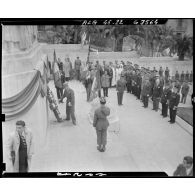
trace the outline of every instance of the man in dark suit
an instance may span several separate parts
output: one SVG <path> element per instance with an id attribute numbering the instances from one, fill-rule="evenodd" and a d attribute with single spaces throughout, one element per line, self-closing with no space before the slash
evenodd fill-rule
<path id="1" fill-rule="evenodd" d="M 175 76 L 175 80 L 179 80 L 179 75 L 178 71 L 176 71 Z"/>
<path id="2" fill-rule="evenodd" d="M 175 171 L 174 170 L 173 176 L 181 176 L 179 177 L 186 176 L 193 176 L 193 158 L 190 156 L 185 156 L 183 160 L 183 163 L 179 165 Z"/>
<path id="3" fill-rule="evenodd" d="M 151 92 L 151 88 L 149 80 L 149 78 L 147 78 L 143 86 L 142 92 L 142 96 L 143 100 L 144 108 L 147 108 L 148 106 L 149 97 Z"/>
<path id="4" fill-rule="evenodd" d="M 125 91 L 126 83 L 125 78 L 124 80 L 124 76 L 122 73 L 121 76 L 119 80 L 118 80 L 116 85 L 117 95 L 118 101 L 118 105 L 124 105 L 122 103 L 124 91 Z"/>
<path id="5" fill-rule="evenodd" d="M 182 86 L 181 93 L 182 94 L 181 103 L 185 103 L 184 104 L 186 103 L 186 99 L 189 91 L 189 85 L 187 81 L 186 80 Z"/>
<path id="6" fill-rule="evenodd" d="M 153 90 L 153 110 L 155 110 L 157 112 L 159 108 L 159 104 L 162 93 L 162 89 L 160 85 L 160 81 L 158 77 L 155 82 L 155 84 Z"/>
<path id="7" fill-rule="evenodd" d="M 76 75 L 76 79 L 80 81 L 80 75 L 81 77 L 80 72 L 81 66 L 82 64 L 80 59 L 79 58 L 78 56 L 77 59 L 75 61 L 75 67 Z"/>
<path id="8" fill-rule="evenodd" d="M 68 121 L 70 120 L 70 116 L 71 116 L 72 122 L 75 126 L 76 124 L 75 109 L 75 99 L 74 92 L 70 87 L 69 89 L 68 83 L 65 83 L 64 85 L 65 91 L 64 89 L 64 93 L 61 99 L 61 103 L 65 97 L 67 98 L 66 103 L 66 119 L 64 119 Z"/>
<path id="9" fill-rule="evenodd" d="M 95 110 L 93 122 L 93 127 L 97 128 L 96 129 L 97 137 L 97 148 L 100 152 L 104 152 L 106 150 L 107 138 L 107 129 L 109 125 L 109 123 L 107 117 L 108 116 L 110 115 L 110 110 L 106 105 L 105 107 L 106 101 L 104 97 L 103 97 L 101 98 L 100 99 L 100 107 Z"/>
<path id="10" fill-rule="evenodd" d="M 180 101 L 180 93 L 179 95 L 177 86 L 174 86 L 173 91 L 170 97 L 170 100 L 168 101 L 170 114 L 170 118 L 169 122 L 172 124 L 175 123 L 176 114 L 178 105 Z"/>
<path id="11" fill-rule="evenodd" d="M 162 108 L 162 114 L 160 114 L 164 117 L 163 118 L 167 117 L 168 111 L 168 101 L 170 98 L 172 91 L 171 93 L 171 88 L 170 84 L 166 84 L 162 94 L 161 100 Z"/>
<path id="12" fill-rule="evenodd" d="M 181 76 L 181 83 L 183 83 L 185 78 L 185 74 L 184 71 L 182 71 Z"/>

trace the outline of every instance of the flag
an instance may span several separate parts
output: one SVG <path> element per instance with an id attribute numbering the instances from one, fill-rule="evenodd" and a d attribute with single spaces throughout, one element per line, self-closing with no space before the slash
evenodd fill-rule
<path id="1" fill-rule="evenodd" d="M 54 48 L 53 58 L 52 69 L 53 74 L 54 72 L 54 67 L 55 61 L 57 64 L 57 59 L 55 50 Z"/>

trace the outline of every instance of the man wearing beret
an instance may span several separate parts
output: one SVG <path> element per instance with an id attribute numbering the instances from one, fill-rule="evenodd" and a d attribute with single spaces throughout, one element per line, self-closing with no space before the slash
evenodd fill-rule
<path id="1" fill-rule="evenodd" d="M 107 138 L 107 129 L 109 125 L 109 123 L 107 117 L 108 116 L 110 115 L 110 110 L 106 105 L 105 107 L 106 101 L 107 100 L 103 97 L 101 98 L 100 99 L 100 107 L 95 110 L 93 122 L 93 127 L 97 128 L 96 129 L 97 139 L 97 150 L 101 151 L 99 152 L 104 152 L 106 150 Z"/>
<path id="2" fill-rule="evenodd" d="M 186 176 L 193 176 L 193 158 L 190 156 L 185 156 L 183 160 L 183 163 L 179 165 L 175 171 L 174 170 L 173 176 L 181 176 L 179 177 Z"/>
<path id="3" fill-rule="evenodd" d="M 170 97 L 169 103 L 167 104 L 169 104 L 170 118 L 169 122 L 172 124 L 175 123 L 176 114 L 178 105 L 180 101 L 180 93 L 179 95 L 177 86 L 174 86 L 173 91 Z"/>

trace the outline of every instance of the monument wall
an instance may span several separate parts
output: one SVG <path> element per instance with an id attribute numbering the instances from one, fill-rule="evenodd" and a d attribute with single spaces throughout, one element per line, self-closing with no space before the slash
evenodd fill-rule
<path id="1" fill-rule="evenodd" d="M 42 45 L 37 42 L 36 31 L 36 26 L 3 26 L 3 37 L 2 42 L 3 46 L 2 57 L 2 112 L 4 108 L 3 101 L 8 100 L 22 92 L 30 83 L 39 69 L 41 76 L 43 73 L 44 62 L 46 62 L 46 58 L 42 49 Z M 8 162 L 8 155 L 7 147 L 9 134 L 15 130 L 16 126 L 15 124 L 17 120 L 24 120 L 27 126 L 33 133 L 35 144 L 35 155 L 45 144 L 48 124 L 49 118 L 49 112 L 46 97 L 42 97 L 40 93 L 39 94 L 35 101 L 30 109 L 22 114 L 18 115 L 17 114 L 9 120 L 8 120 L 6 116 L 6 121 L 2 125 L 3 147 L 3 156 L 4 162 Z M 17 102 L 14 102 L 14 104 L 21 105 Z M 17 113 L 17 109 L 15 112 Z"/>

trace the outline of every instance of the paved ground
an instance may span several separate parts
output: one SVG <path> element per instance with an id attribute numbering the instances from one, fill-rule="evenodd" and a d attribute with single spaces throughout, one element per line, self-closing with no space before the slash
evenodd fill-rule
<path id="1" fill-rule="evenodd" d="M 142 103 L 136 99 L 133 95 L 126 93 L 124 95 L 123 107 L 117 105 L 116 93 L 115 89 L 110 89 L 108 100 L 117 111 L 120 121 L 120 132 L 116 134 L 112 132 L 108 132 L 108 143 L 106 153 L 101 153 L 96 150 L 96 134 L 94 129 L 88 119 L 88 113 L 90 109 L 90 104 L 86 102 L 86 96 L 84 87 L 76 81 L 71 81 L 70 86 L 75 90 L 76 96 L 76 115 L 78 123 L 78 126 L 73 126 L 71 122 L 65 121 L 61 123 L 57 123 L 52 112 L 50 115 L 50 127 L 47 134 L 47 142 L 44 148 L 41 148 L 34 156 L 32 163 L 31 171 L 39 171 L 37 172 L 52 171 L 112 171 L 164 171 L 171 176 L 177 165 L 182 161 L 182 160 L 185 155 L 193 155 L 193 138 L 192 136 L 193 128 L 181 120 L 177 119 L 178 123 L 170 125 L 168 122 L 169 118 L 164 119 L 161 117 L 160 112 L 155 112 L 151 110 L 151 103 L 148 109 L 142 108 Z M 63 118 L 65 118 L 65 104 L 60 104 L 60 108 Z M 50 87 L 55 91 L 52 82 Z"/>

